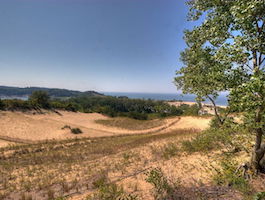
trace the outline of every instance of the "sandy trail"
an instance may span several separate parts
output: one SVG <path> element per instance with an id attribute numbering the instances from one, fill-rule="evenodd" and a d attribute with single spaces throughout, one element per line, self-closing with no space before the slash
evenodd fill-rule
<path id="1" fill-rule="evenodd" d="M 173 130 L 180 129 L 189 129 L 204 130 L 208 128 L 209 126 L 210 120 L 213 118 L 209 117 L 200 117 L 184 116 L 185 117 L 181 117 L 179 121 L 166 129 L 166 130 L 163 131 L 166 132 Z"/>
<path id="2" fill-rule="evenodd" d="M 17 140 L 22 143 L 32 141 L 49 140 L 54 139 L 58 140 L 79 137 L 97 137 L 118 135 L 127 134 L 161 133 L 171 131 L 177 129 L 197 129 L 202 130 L 208 127 L 210 119 L 206 118 L 186 117 L 173 117 L 164 119 L 163 125 L 153 128 L 142 130 L 131 130 L 114 127 L 105 126 L 101 124 L 96 123 L 96 120 L 104 120 L 110 118 L 101 114 L 95 113 L 78 113 L 62 111 L 61 110 L 60 115 L 55 113 L 37 114 L 34 115 L 29 113 L 13 112 L 0 112 L 0 140 L 5 140 L 8 142 L 0 141 L 0 147 L 5 146 Z M 80 128 L 83 132 L 83 134 L 77 135 L 71 133 L 69 129 L 61 130 L 66 124 L 74 128 Z"/>

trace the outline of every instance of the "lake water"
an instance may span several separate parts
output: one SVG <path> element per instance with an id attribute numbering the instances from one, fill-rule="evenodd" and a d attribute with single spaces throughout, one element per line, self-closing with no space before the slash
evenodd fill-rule
<path id="1" fill-rule="evenodd" d="M 188 94 L 182 95 L 184 94 L 179 94 L 167 93 L 169 94 L 163 93 L 135 93 L 117 92 L 103 92 L 103 94 L 111 96 L 127 96 L 128 98 L 139 99 L 144 99 L 163 100 L 179 100 L 184 101 L 195 102 L 196 95 Z M 216 104 L 219 105 L 227 105 L 227 99 L 226 95 L 228 94 L 220 94 L 220 95 L 216 101 Z M 210 103 L 209 101 L 205 101 L 206 103 Z"/>
<path id="2" fill-rule="evenodd" d="M 117 92 L 103 92 L 103 94 L 110 96 L 127 96 L 128 98 L 137 99 L 143 99 L 162 100 L 168 100 L 166 101 L 173 100 L 179 100 L 184 101 L 195 102 L 195 95 L 188 94 L 184 95 L 183 94 L 179 94 L 167 93 L 169 94 L 163 93 L 137 93 Z M 216 104 L 219 105 L 227 105 L 227 100 L 226 95 L 228 94 L 221 94 L 216 101 Z M 16 99 L 27 100 L 28 98 L 28 96 L 0 96 L 1 99 Z M 206 103 L 211 103 L 208 101 L 206 101 Z"/>

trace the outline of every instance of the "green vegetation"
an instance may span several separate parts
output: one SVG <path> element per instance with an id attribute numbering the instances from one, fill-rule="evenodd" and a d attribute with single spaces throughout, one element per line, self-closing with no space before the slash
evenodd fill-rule
<path id="1" fill-rule="evenodd" d="M 259 193 L 255 194 L 253 200 L 264 200 L 265 198 L 265 192 L 257 192 Z"/>
<path id="2" fill-rule="evenodd" d="M 134 99 L 111 97 L 106 96 L 102 97 L 81 96 L 70 98 L 66 100 L 56 99 L 50 99 L 48 93 L 43 91 L 34 91 L 28 100 L 16 100 L 18 99 L 3 100 L 0 109 L 7 110 L 20 110 L 24 111 L 28 110 L 53 109 L 51 110 L 58 109 L 76 112 L 77 111 L 81 112 L 90 113 L 95 112 L 104 114 L 113 117 L 128 117 L 133 119 L 142 120 L 153 119 L 162 117 L 173 116 L 177 116 L 182 115 L 184 111 L 189 110 L 188 106 L 183 110 L 180 109 L 174 106 L 172 106 L 162 101 L 146 100 Z"/>
<path id="3" fill-rule="evenodd" d="M 60 129 L 63 129 L 61 130 L 68 129 L 72 132 L 71 133 L 75 134 L 79 134 L 83 133 L 81 129 L 79 128 L 71 128 L 71 126 L 67 125 L 66 125 Z"/>
<path id="4" fill-rule="evenodd" d="M 182 146 L 184 150 L 191 153 L 194 152 L 208 151 L 216 149 L 220 149 L 220 147 L 224 147 L 224 145 L 227 145 L 232 143 L 232 137 L 233 131 L 229 130 L 215 129 L 210 129 L 201 133 L 191 140 L 185 141 L 182 142 Z"/>
<path id="5" fill-rule="evenodd" d="M 1 99 L 0 100 L 0 110 L 3 110 L 4 109 L 5 105 Z"/>
<path id="6" fill-rule="evenodd" d="M 86 200 L 122 200 L 136 200 L 139 198 L 135 195 L 131 194 L 127 194 L 122 187 L 110 182 L 106 176 L 104 175 L 100 177 L 92 183 L 95 190 L 96 188 L 97 190 L 97 192 L 87 197 Z"/>
<path id="7" fill-rule="evenodd" d="M 0 157 L 1 161 L 0 170 L 0 197 L 4 199 L 9 197 L 9 199 L 17 199 L 14 197 L 24 195 L 27 196 L 34 194 L 35 198 L 43 199 L 53 195 L 54 199 L 64 197 L 72 193 L 80 191 L 85 192 L 95 190 L 95 196 L 100 198 L 106 196 L 119 194 L 124 190 L 119 186 L 117 186 L 112 182 L 104 178 L 100 180 L 100 175 L 104 175 L 108 172 L 118 173 L 121 169 L 116 167 L 126 163 L 125 167 L 136 161 L 133 159 L 142 159 L 133 154 L 136 148 L 144 146 L 157 141 L 182 137 L 190 137 L 194 132 L 187 130 L 181 130 L 159 135 L 157 134 L 145 134 L 137 135 L 117 136 L 101 138 L 88 138 L 72 139 L 60 141 L 46 141 L 35 144 L 27 144 L 0 148 Z M 120 154 L 120 159 L 114 159 Z M 126 194 L 127 197 L 132 195 Z"/>
<path id="8" fill-rule="evenodd" d="M 151 117 L 163 117 L 175 115 L 180 115 L 184 112 L 174 106 L 170 106 L 162 101 L 147 100 L 135 99 L 122 98 L 110 97 L 88 97 L 84 96 L 70 99 L 69 102 L 79 106 L 78 110 L 84 112 L 95 112 L 105 114 L 112 117 L 122 116 L 131 118 L 136 119 L 145 120 Z"/>
<path id="9" fill-rule="evenodd" d="M 30 87 L 22 88 L 16 87 L 0 86 L 0 92 L 1 96 L 30 96 L 33 92 L 38 91 L 42 91 L 48 93 L 49 96 L 54 97 L 63 98 L 67 98 L 79 96 L 83 95 L 90 96 L 105 96 L 101 94 L 93 91 L 89 91 L 83 92 L 70 90 L 64 89 L 51 88 L 35 87 Z"/>
<path id="10" fill-rule="evenodd" d="M 28 102 L 30 101 L 26 101 L 17 99 L 12 99 L 14 100 L 2 100 L 2 105 L 1 109 L 4 110 L 17 111 L 15 110 L 24 111 L 28 110 L 33 109 L 33 106 Z"/>
<path id="11" fill-rule="evenodd" d="M 34 91 L 30 97 L 29 100 L 30 104 L 35 108 L 46 108 L 46 109 L 50 108 L 49 100 L 50 98 L 47 92 L 43 91 Z"/>
<path id="12" fill-rule="evenodd" d="M 83 133 L 81 129 L 79 128 L 71 128 L 71 133 L 75 134 L 79 134 Z"/>
<path id="13" fill-rule="evenodd" d="M 264 1 L 232 0 L 234 1 L 210 0 L 190 0 L 186 3 L 190 6 L 189 19 L 195 21 L 202 19 L 202 23 L 189 31 L 185 31 L 185 39 L 188 47 L 181 53 L 181 58 L 185 66 L 178 71 L 175 80 L 177 87 L 185 93 L 192 93 L 197 95 L 197 101 L 207 98 L 210 100 L 215 108 L 215 114 L 221 127 L 226 120 L 229 112 L 234 111 L 242 113 L 244 117 L 244 126 L 249 128 L 249 131 L 256 136 L 254 149 L 252 155 L 251 164 L 253 168 L 260 172 L 265 172 L 265 144 L 262 137 L 265 133 L 265 69 L 265 20 L 265 5 Z M 224 91 L 228 91 L 229 105 L 227 112 L 222 114 L 218 112 L 215 104 L 215 100 L 219 93 Z"/>
<path id="14" fill-rule="evenodd" d="M 238 169 L 239 163 L 235 161 L 234 161 L 230 158 L 226 158 L 220 162 L 221 169 L 215 169 L 215 173 L 213 179 L 216 184 L 225 186 L 229 186 L 241 192 L 246 195 L 251 194 L 252 190 L 252 189 L 248 181 Z"/>
<path id="15" fill-rule="evenodd" d="M 178 196 L 174 195 L 174 192 L 177 187 L 177 182 L 170 182 L 167 178 L 159 168 L 156 168 L 146 173 L 147 178 L 146 179 L 147 182 L 153 185 L 154 189 L 154 196 L 156 200 L 173 199 L 177 199 L 177 197 Z"/>
<path id="16" fill-rule="evenodd" d="M 192 116 L 198 116 L 200 108 L 199 107 L 197 104 L 191 105 L 183 104 L 178 107 L 180 110 L 183 110 L 183 115 Z"/>

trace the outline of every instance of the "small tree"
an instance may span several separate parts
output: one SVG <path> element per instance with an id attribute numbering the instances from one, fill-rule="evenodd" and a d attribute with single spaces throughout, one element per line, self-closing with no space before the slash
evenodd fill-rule
<path id="1" fill-rule="evenodd" d="M 202 97 L 217 96 L 218 92 L 225 90 L 230 91 L 229 96 L 229 106 L 233 109 L 242 112 L 244 117 L 244 123 L 256 135 L 255 145 L 251 162 L 253 167 L 258 171 L 265 171 L 265 144 L 263 141 L 263 136 L 265 132 L 265 33 L 265 0 L 190 0 L 186 3 L 190 6 L 189 19 L 192 20 L 204 19 L 200 26 L 195 26 L 193 30 L 185 32 L 185 39 L 188 47 L 182 55 L 185 67 L 180 70 L 176 79 L 177 86 L 188 92 L 194 93 Z"/>
<path id="2" fill-rule="evenodd" d="M 32 105 L 33 106 L 37 108 L 50 108 L 50 106 L 49 102 L 50 98 L 47 92 L 43 91 L 34 91 L 29 98 L 29 100 Z"/>
<path id="3" fill-rule="evenodd" d="M 209 99 L 213 105 L 216 118 L 221 126 L 224 122 L 227 116 L 221 116 L 216 105 L 215 101 L 218 96 L 218 93 L 226 90 L 229 79 L 227 75 L 223 72 L 226 70 L 227 66 L 217 61 L 214 57 L 213 53 L 210 48 L 205 48 L 195 46 L 191 46 L 191 48 L 187 48 L 181 55 L 181 60 L 186 66 L 181 68 L 177 73 L 177 77 L 175 79 L 175 83 L 178 89 L 182 89 L 182 92 L 187 94 L 188 93 L 197 94 L 197 99 L 196 97 L 197 102 L 201 102 L 202 100 Z"/>

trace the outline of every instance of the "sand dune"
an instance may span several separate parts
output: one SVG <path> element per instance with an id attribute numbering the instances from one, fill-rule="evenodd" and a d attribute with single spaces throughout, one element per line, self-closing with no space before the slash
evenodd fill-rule
<path id="1" fill-rule="evenodd" d="M 49 112 L 45 114 L 38 114 L 15 112 L 0 112 L 0 140 L 4 140 L 8 138 L 8 142 L 0 141 L 0 147 L 12 144 L 10 141 L 16 141 L 21 142 L 46 140 L 57 139 L 63 139 L 79 137 L 96 137 L 126 134 L 161 133 L 167 132 L 176 129 L 198 129 L 202 130 L 208 127 L 209 118 L 183 117 L 174 117 L 163 119 L 163 125 L 153 128 L 142 130 L 131 130 L 114 127 L 105 126 L 101 124 L 96 123 L 96 120 L 105 119 L 109 119 L 109 117 L 96 113 L 75 113 L 62 111 L 60 114 Z M 77 135 L 71 133 L 69 129 L 61 130 L 66 124 L 74 128 L 80 128 L 83 132 L 83 134 Z"/>

